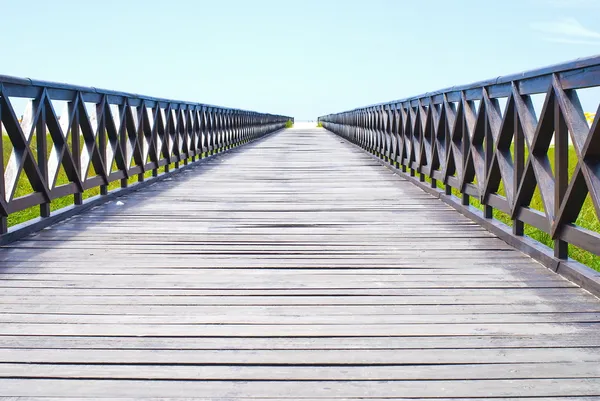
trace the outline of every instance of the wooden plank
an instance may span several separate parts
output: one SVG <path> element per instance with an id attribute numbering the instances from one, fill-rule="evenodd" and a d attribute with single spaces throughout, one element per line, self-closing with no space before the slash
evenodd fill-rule
<path id="1" fill-rule="evenodd" d="M 180 401 L 181 398 L 162 397 L 158 398 L 154 397 L 85 397 L 84 399 L 88 401 Z M 600 397 L 589 396 L 556 397 L 530 397 L 528 398 L 537 401 L 598 401 Z M 61 401 L 65 398 L 47 397 L 0 397 L 0 400 L 21 401 Z M 324 398 L 302 398 L 303 401 L 337 401 L 364 400 L 364 397 L 339 397 L 331 398 L 328 397 Z M 225 398 L 221 397 L 211 397 L 211 400 L 218 401 L 244 400 L 261 401 L 272 401 L 274 398 L 259 398 L 253 397 L 237 397 L 233 398 L 229 397 Z M 413 400 L 420 401 L 429 400 L 432 398 L 407 398 L 401 397 L 375 398 L 369 397 L 369 401 L 409 400 Z M 444 398 L 435 397 L 436 401 L 485 401 L 490 398 Z M 203 401 L 207 398 L 195 397 L 185 397 L 185 401 Z M 498 397 L 493 400 L 502 401 L 513 401 L 521 398 L 514 398 Z M 282 396 L 276 398 L 283 400 L 293 400 L 298 398 L 291 396 Z"/>
<path id="2" fill-rule="evenodd" d="M 316 312 L 312 315 L 299 316 L 294 311 L 273 313 L 250 313 L 241 315 L 219 312 L 206 313 L 202 315 L 189 314 L 171 315 L 134 315 L 118 314 L 116 310 L 114 314 L 109 315 L 101 314 L 72 314 L 0 313 L 0 324 L 18 323 L 71 324 L 116 324 L 120 325 L 131 324 L 174 325 L 242 324 L 253 325 L 306 325 L 323 324 L 330 325 L 351 324 L 359 320 L 363 325 L 376 324 L 478 324 L 482 325 L 500 323 L 512 324 L 519 323 L 535 324 L 540 323 L 600 323 L 600 312 L 594 313 L 506 314 L 487 314 L 483 313 L 474 315 L 464 314 L 451 315 L 427 314 L 416 315 L 412 314 L 390 315 L 386 314 L 363 315 L 359 314 L 329 315 Z"/>
<path id="3" fill-rule="evenodd" d="M 446 295 L 476 295 L 507 296 L 522 293 L 531 288 L 538 288 L 540 295 L 562 295 L 567 296 L 579 289 L 572 284 L 540 281 L 531 282 L 528 286 L 522 282 L 455 282 L 454 285 L 428 282 L 410 284 L 399 282 L 343 282 L 300 282 L 296 283 L 285 281 L 280 283 L 272 282 L 241 284 L 232 288 L 225 283 L 199 283 L 173 282 L 160 283 L 149 282 L 124 282 L 113 282 L 93 281 L 89 284 L 78 281 L 56 282 L 58 281 L 44 282 L 34 281 L 30 282 L 16 281 L 0 283 L 5 296 L 22 294 L 25 288 L 28 294 L 58 296 L 88 295 L 93 296 L 139 295 L 166 296 L 248 296 L 252 295 L 277 296 L 337 295 L 342 296 L 378 296 L 436 295 L 441 290 L 447 290 Z"/>
<path id="4" fill-rule="evenodd" d="M 471 314 L 492 313 L 499 314 L 520 313 L 565 313 L 600 312 L 600 307 L 595 303 L 564 302 L 559 305 L 549 305 L 542 303 L 510 304 L 485 304 L 411 305 L 378 304 L 374 305 L 350 305 L 346 304 L 330 305 L 194 305 L 187 304 L 171 305 L 115 305 L 95 304 L 92 309 L 89 305 L 67 304 L 6 304 L 0 305 L 0 312 L 5 313 L 23 313 L 36 314 L 40 313 L 61 314 L 158 315 L 206 315 L 217 314 L 226 315 L 247 314 L 251 315 L 262 314 L 304 316 L 327 315 L 331 316 L 342 315 L 416 315 Z"/>
<path id="5" fill-rule="evenodd" d="M 0 349 L 0 357 L 4 363 L 17 363 L 25 361 L 29 363 L 110 364 L 152 364 L 163 365 L 168 364 L 191 365 L 301 365 L 310 366 L 323 365 L 334 366 L 373 365 L 422 365 L 465 364 L 520 363 L 600 362 L 600 355 L 597 348 L 559 348 L 555 349 L 537 348 L 525 348 L 485 349 L 481 348 L 474 352 L 467 352 L 463 349 L 436 349 L 422 350 L 416 349 L 378 350 L 355 349 L 350 352 L 341 352 L 335 349 L 321 350 L 154 350 L 120 349 L 122 350 L 75 349 Z"/>
<path id="6" fill-rule="evenodd" d="M 422 337 L 444 335 L 462 336 L 479 335 L 534 335 L 543 333 L 560 335 L 571 333 L 587 333 L 594 336 L 600 328 L 600 323 L 587 323 L 547 323 L 461 324 L 375 324 L 371 325 L 349 324 L 271 325 L 222 324 L 210 325 L 161 325 L 137 324 L 133 325 L 113 324 L 84 324 L 80 323 L 72 325 L 64 324 L 3 324 L 0 328 L 0 335 L 39 335 L 126 336 L 174 336 L 183 337 L 187 336 L 252 337 L 277 336 L 286 337 L 344 336 L 348 337 L 361 336 L 388 336 L 397 335 Z"/>
<path id="7" fill-rule="evenodd" d="M 95 305 L 101 304 L 106 305 L 191 305 L 262 305 L 266 306 L 277 305 L 369 305 L 425 305 L 482 304 L 543 303 L 553 295 L 557 297 L 568 297 L 570 302 L 589 303 L 595 305 L 597 301 L 590 295 L 582 292 L 578 293 L 571 293 L 564 291 L 557 291 L 553 293 L 541 294 L 529 291 L 515 294 L 489 295 L 484 294 L 470 295 L 429 295 L 384 296 L 360 295 L 354 296 L 331 294 L 336 296 L 303 296 L 299 295 L 283 296 L 233 296 L 215 296 L 211 295 L 201 296 L 192 295 L 183 297 L 171 296 L 159 297 L 150 295 L 124 296 L 68 296 L 60 295 L 40 297 L 34 295 L 28 296 L 0 296 L 0 304 L 36 304 L 40 303 L 57 305 L 66 304 Z"/>
<path id="8" fill-rule="evenodd" d="M 168 380 L 176 376 L 179 380 L 213 380 L 258 381 L 262 380 L 283 381 L 354 381 L 405 380 L 457 380 L 470 379 L 489 380 L 520 379 L 524 377 L 534 379 L 551 378 L 579 378 L 600 377 L 600 364 L 593 362 L 562 363 L 539 363 L 466 365 L 458 369 L 452 365 L 412 366 L 395 365 L 377 366 L 370 365 L 362 366 L 277 366 L 213 366 L 201 365 L 197 366 L 175 365 L 118 365 L 78 364 L 60 365 L 25 363 L 21 364 L 9 363 L 0 364 L 0 378 L 101 379 L 107 377 L 123 380 Z"/>
<path id="9" fill-rule="evenodd" d="M 84 399 L 88 401 L 180 401 L 181 398 L 162 397 L 158 398 L 154 397 L 85 397 Z M 589 396 L 556 397 L 529 397 L 529 399 L 537 401 L 598 401 L 600 397 Z M 61 401 L 65 398 L 47 397 L 0 397 L 0 400 L 21 401 Z M 364 397 L 340 397 L 328 398 L 302 398 L 303 401 L 337 401 L 364 400 Z M 244 400 L 261 401 L 272 401 L 274 398 L 259 398 L 253 397 L 237 397 L 233 398 L 229 397 L 225 398 L 221 397 L 211 397 L 211 400 L 218 401 Z M 399 397 L 377 398 L 368 397 L 369 401 L 411 400 L 422 401 L 432 399 L 430 398 L 409 398 Z M 485 401 L 490 398 L 444 398 L 435 397 L 436 401 Z M 203 401 L 207 398 L 195 397 L 185 397 L 185 401 Z M 493 400 L 502 401 L 513 401 L 521 398 L 514 398 L 498 397 Z M 276 399 L 287 400 L 294 400 L 298 398 L 291 396 L 281 396 Z"/>
<path id="10" fill-rule="evenodd" d="M 5 396 L 86 397 L 211 397 L 224 395 L 228 398 L 247 398 L 268 397 L 297 398 L 317 397 L 358 398 L 358 395 L 391 398 L 434 398 L 453 397 L 458 398 L 481 397 L 558 397 L 567 394 L 574 396 L 597 396 L 600 379 L 531 379 L 509 380 L 411 381 L 342 381 L 338 382 L 318 381 L 195 381 L 75 380 L 67 382 L 54 379 L 0 379 L 0 386 Z"/>
<path id="11" fill-rule="evenodd" d="M 327 349 L 344 350 L 365 349 L 369 350 L 380 349 L 392 350 L 401 349 L 463 349 L 473 352 L 481 348 L 495 349 L 510 348 L 600 348 L 600 338 L 585 332 L 563 334 L 559 337 L 551 334 L 494 336 L 454 336 L 408 337 L 399 335 L 380 337 L 357 336 L 353 337 L 270 337 L 195 337 L 109 336 L 34 336 L 30 335 L 16 336 L 0 336 L 0 348 L 53 349 L 167 349 L 183 350 L 187 349 L 202 350 L 262 350 L 266 349 L 301 350 L 318 350 Z"/>

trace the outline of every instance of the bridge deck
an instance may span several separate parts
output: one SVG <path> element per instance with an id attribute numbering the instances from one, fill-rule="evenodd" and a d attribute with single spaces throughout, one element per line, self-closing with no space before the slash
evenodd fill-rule
<path id="1" fill-rule="evenodd" d="M 105 205 L 0 250 L 0 395 L 7 397 L 144 398 L 303 398 L 552 397 L 600 395 L 600 301 L 532 260 L 382 166 L 359 149 L 322 130 L 287 130 L 228 154 L 217 156 L 155 185 Z"/>

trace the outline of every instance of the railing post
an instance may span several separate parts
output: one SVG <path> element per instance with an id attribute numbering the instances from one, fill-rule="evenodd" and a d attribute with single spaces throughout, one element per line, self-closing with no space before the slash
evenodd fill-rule
<path id="1" fill-rule="evenodd" d="M 201 158 L 208 156 L 208 139 L 207 130 L 206 111 L 206 107 L 202 106 L 200 110 L 200 136 L 201 144 L 200 148 L 201 154 Z"/>
<path id="2" fill-rule="evenodd" d="M 514 178 L 513 176 L 515 190 L 515 194 L 517 193 L 524 171 L 524 160 L 525 152 L 524 135 L 520 120 L 518 109 L 515 106 L 514 119 L 514 137 L 513 141 L 514 163 Z M 516 216 L 512 221 L 512 233 L 515 235 L 520 236 L 524 235 L 524 224 Z M 519 208 L 521 205 L 515 204 L 510 206 L 514 208 Z M 517 201 L 517 196 L 515 195 L 514 203 Z M 492 218 L 491 211 L 489 218 Z"/>
<path id="3" fill-rule="evenodd" d="M 174 168 L 177 169 L 179 168 L 181 159 L 182 158 L 181 153 L 182 144 L 180 139 L 182 134 L 181 129 L 181 111 L 179 107 L 177 107 L 177 111 L 175 114 L 175 118 L 173 127 L 172 131 L 173 145 L 173 152 L 175 157 Z"/>
<path id="4" fill-rule="evenodd" d="M 546 212 L 555 218 L 559 213 L 560 207 L 565 195 L 568 185 L 568 145 L 568 130 L 558 101 L 554 101 L 554 141 L 555 149 L 554 153 L 555 173 L 555 189 L 554 193 L 555 197 L 554 202 L 555 210 Z M 554 239 L 554 256 L 559 259 L 568 259 L 568 243 L 558 238 Z"/>
<path id="5" fill-rule="evenodd" d="M 5 214 L 4 209 L 0 215 L 0 234 L 5 234 L 8 230 L 8 213 Z M 0 175 L 0 196 L 3 203 L 7 201 L 6 196 L 6 190 L 4 172 Z M 0 165 L 4 170 L 4 141 L 0 139 Z M 0 126 L 1 126 L 3 110 L 2 102 L 0 100 Z M 0 98 L 2 95 L 2 86 L 0 83 Z"/>
<path id="6" fill-rule="evenodd" d="M 434 103 L 433 98 L 429 97 L 429 104 L 431 115 L 431 119 L 430 138 L 432 150 L 431 149 L 432 157 L 432 162 L 430 166 L 430 181 L 431 179 L 430 187 L 437 190 L 437 179 L 433 177 L 436 168 L 439 166 L 433 164 L 433 159 L 434 161 L 433 155 L 437 146 L 437 128 L 435 122 L 434 113 L 440 112 L 434 107 L 436 107 Z"/>
<path id="7" fill-rule="evenodd" d="M 196 105 L 190 109 L 190 118 L 192 126 L 190 135 L 191 135 L 191 146 L 193 154 L 191 158 L 191 162 L 194 163 L 198 158 L 200 151 L 201 153 L 199 142 L 200 144 L 199 136 L 200 134 L 199 127 L 198 110 Z"/>
<path id="8" fill-rule="evenodd" d="M 215 126 L 215 118 L 214 107 L 213 109 L 212 107 L 208 109 L 209 125 L 209 154 L 212 155 L 216 153 L 215 144 L 216 144 L 215 137 L 216 133 Z"/>
<path id="9" fill-rule="evenodd" d="M 120 127 L 118 127 L 119 141 L 120 146 L 124 163 L 125 172 L 123 170 L 125 177 L 120 180 L 120 184 L 121 188 L 128 188 L 128 178 L 129 160 L 128 143 L 127 132 L 128 116 L 129 114 L 127 110 L 129 106 L 127 100 L 125 100 L 124 103 L 119 105 L 119 113 L 122 118 L 120 121 Z"/>
<path id="10" fill-rule="evenodd" d="M 105 95 L 100 103 L 96 104 L 97 130 L 96 134 L 98 138 L 98 148 L 100 156 L 105 168 L 105 174 L 107 178 L 111 172 L 111 165 L 108 163 L 106 155 L 107 144 L 106 131 L 106 115 L 105 111 L 108 107 L 106 97 Z M 99 188 L 100 195 L 108 195 L 108 184 L 101 184 Z M 82 204 L 83 199 L 81 199 Z"/>
<path id="11" fill-rule="evenodd" d="M 221 150 L 221 123 L 220 119 L 221 117 L 221 113 L 220 109 L 216 108 L 214 111 L 214 121 L 213 119 L 214 124 L 213 129 L 215 141 L 215 148 L 214 152 L 215 154 L 220 152 Z"/>
<path id="12" fill-rule="evenodd" d="M 462 164 L 463 175 L 465 174 L 467 162 L 467 156 L 470 146 L 470 139 L 466 121 L 467 107 L 468 107 L 466 98 L 464 92 L 461 92 L 462 97 L 461 101 L 462 105 L 461 121 L 462 129 L 462 136 L 461 149 L 462 159 L 456 162 Z M 464 206 L 470 206 L 470 196 L 466 192 L 462 192 L 461 203 Z"/>
<path id="13" fill-rule="evenodd" d="M 40 97 L 34 101 L 33 109 L 39 113 L 35 129 L 36 133 L 37 161 L 43 184 L 48 187 L 48 172 L 47 141 L 46 118 L 46 111 L 44 105 L 44 100 L 46 91 L 44 90 L 40 95 Z M 44 202 L 39 205 L 40 211 L 40 217 L 44 218 L 50 216 L 50 200 Z"/>
<path id="14" fill-rule="evenodd" d="M 146 112 L 144 103 L 142 100 L 141 104 L 136 107 L 136 114 L 135 118 L 138 123 L 136 131 L 136 141 L 138 148 L 139 159 L 137 164 L 142 170 L 137 177 L 138 182 L 143 182 L 145 179 L 144 174 L 146 170 L 145 168 L 146 160 L 144 155 L 148 146 L 145 142 L 146 142 L 145 135 L 145 126 L 144 117 Z"/>
<path id="15" fill-rule="evenodd" d="M 190 117 L 190 110 L 188 105 L 181 111 L 182 115 L 180 121 L 184 122 L 184 126 L 182 130 L 180 127 L 180 134 L 182 138 L 182 142 L 180 146 L 182 153 L 182 161 L 184 166 L 188 164 L 191 157 L 193 141 L 191 137 L 193 134 L 193 130 L 192 123 Z"/>
<path id="16" fill-rule="evenodd" d="M 70 124 L 71 136 L 71 147 L 74 164 L 77 173 L 83 182 L 84 180 L 84 175 L 81 166 L 81 137 L 79 115 L 79 108 L 76 104 L 77 100 L 68 102 L 67 108 L 69 116 L 72 116 L 70 123 L 65 125 L 68 128 Z M 75 205 L 81 205 L 83 202 L 83 193 L 76 191 L 73 196 Z M 67 135 L 66 131 L 64 134 Z"/>

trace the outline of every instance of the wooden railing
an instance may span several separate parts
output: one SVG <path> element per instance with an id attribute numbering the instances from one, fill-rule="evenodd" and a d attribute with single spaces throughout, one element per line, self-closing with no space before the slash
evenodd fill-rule
<path id="1" fill-rule="evenodd" d="M 600 207 L 600 113 L 588 124 L 584 111 L 595 112 L 598 107 L 598 98 L 591 99 L 593 110 L 583 110 L 577 91 L 600 86 L 600 55 L 542 69 L 458 87 L 454 87 L 413 97 L 324 116 L 319 119 L 324 127 L 401 168 L 405 176 L 425 187 L 465 213 L 490 227 L 502 228 L 508 241 L 528 250 L 556 268 L 560 262 L 567 259 L 568 243 L 600 256 L 600 234 L 575 223 L 589 194 L 594 211 L 593 223 L 597 223 Z M 552 237 L 553 252 L 523 237 L 525 225 L 531 226 Z M 530 206 L 536 188 L 541 196 L 541 207 L 536 210 Z M 497 210 L 504 216 L 505 225 L 493 220 Z"/>
<path id="2" fill-rule="evenodd" d="M 50 217 L 52 200 L 72 195 L 74 205 L 84 204 L 84 197 L 94 188 L 101 198 L 117 187 L 126 188 L 134 181 L 142 182 L 194 161 L 247 142 L 284 127 L 289 117 L 221 107 L 204 104 L 161 99 L 119 92 L 4 76 L 0 76 L 0 116 L 2 132 L 0 155 L 5 174 L 0 174 L 0 234 L 8 232 L 7 216 L 39 205 L 41 219 Z M 25 110 L 22 117 L 16 114 L 14 104 L 21 104 Z M 59 103 L 63 106 L 62 112 L 57 113 Z"/>

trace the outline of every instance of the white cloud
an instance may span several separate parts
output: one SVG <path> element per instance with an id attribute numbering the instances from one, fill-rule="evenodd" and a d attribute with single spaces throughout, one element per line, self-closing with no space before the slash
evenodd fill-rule
<path id="1" fill-rule="evenodd" d="M 529 25 L 531 29 L 545 35 L 543 39 L 549 41 L 561 43 L 578 44 L 596 45 L 600 44 L 600 32 L 595 31 L 587 28 L 574 18 L 566 18 L 558 21 L 534 22 Z"/>

